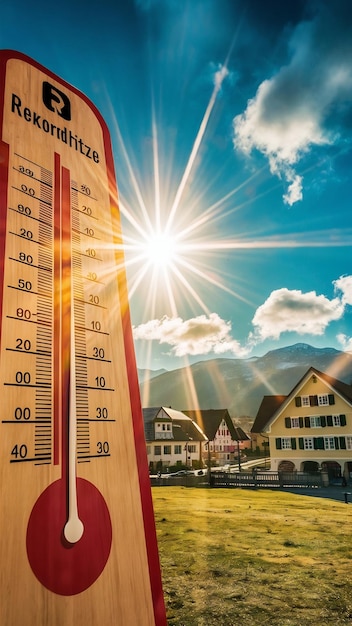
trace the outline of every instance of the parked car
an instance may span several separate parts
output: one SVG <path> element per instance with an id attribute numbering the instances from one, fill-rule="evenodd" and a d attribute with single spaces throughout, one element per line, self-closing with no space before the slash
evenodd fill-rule
<path id="1" fill-rule="evenodd" d="M 191 474 L 195 473 L 194 472 L 189 470 L 179 470 L 179 471 L 172 473 L 169 474 L 169 476 L 175 476 L 175 477 L 179 476 L 183 476 Z"/>

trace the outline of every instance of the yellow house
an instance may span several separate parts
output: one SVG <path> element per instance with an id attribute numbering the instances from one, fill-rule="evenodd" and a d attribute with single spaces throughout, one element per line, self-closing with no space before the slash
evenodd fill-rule
<path id="1" fill-rule="evenodd" d="M 352 476 L 352 387 L 311 367 L 287 396 L 264 396 L 251 431 L 269 438 L 271 470 L 280 471 L 300 471 L 309 472 L 326 471 L 331 479 L 343 477 L 347 480 Z"/>

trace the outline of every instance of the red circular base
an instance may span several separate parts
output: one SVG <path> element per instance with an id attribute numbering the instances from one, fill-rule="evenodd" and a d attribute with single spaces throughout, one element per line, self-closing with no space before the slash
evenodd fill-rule
<path id="1" fill-rule="evenodd" d="M 69 543 L 64 539 L 63 531 L 67 518 L 67 491 L 65 481 L 61 479 L 53 483 L 40 495 L 33 508 L 28 522 L 26 543 L 29 562 L 34 573 L 40 582 L 48 589 L 58 594 L 67 596 L 78 594 L 92 585 L 102 572 L 109 557 L 112 539 L 112 530 L 109 512 L 103 496 L 93 484 L 83 479 L 77 478 L 77 496 L 79 516 L 84 526 L 84 531 L 80 540 L 74 544 Z"/>

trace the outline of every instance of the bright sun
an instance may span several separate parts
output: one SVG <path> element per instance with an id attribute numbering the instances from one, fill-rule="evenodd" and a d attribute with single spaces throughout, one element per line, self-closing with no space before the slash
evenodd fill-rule
<path id="1" fill-rule="evenodd" d="M 155 267 L 159 269 L 165 269 L 171 266 L 176 261 L 177 253 L 177 248 L 175 239 L 170 235 L 164 232 L 155 233 L 146 239 L 144 246 L 144 252 L 147 263 L 148 262 Z"/>

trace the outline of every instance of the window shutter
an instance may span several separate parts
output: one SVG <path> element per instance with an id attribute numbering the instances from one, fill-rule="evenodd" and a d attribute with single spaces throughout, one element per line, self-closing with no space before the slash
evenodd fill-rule
<path id="1" fill-rule="evenodd" d="M 321 427 L 326 427 L 326 417 L 327 416 L 323 415 L 321 416 L 320 417 L 321 423 Z"/>
<path id="2" fill-rule="evenodd" d="M 312 406 L 318 406 L 318 397 L 319 396 L 316 395 L 312 396 Z"/>
<path id="3" fill-rule="evenodd" d="M 342 414 L 340 416 L 340 422 L 341 426 L 346 426 L 346 415 Z"/>
<path id="4" fill-rule="evenodd" d="M 328 398 L 329 400 L 329 405 L 334 405 L 335 403 L 335 399 L 333 394 L 329 394 Z"/>
<path id="5" fill-rule="evenodd" d="M 304 441 L 303 437 L 299 437 L 299 449 L 302 449 L 303 451 L 304 447 Z"/>
<path id="6" fill-rule="evenodd" d="M 276 449 L 281 449 L 282 447 L 282 445 L 281 438 L 277 437 L 279 438 L 276 438 Z"/>
<path id="7" fill-rule="evenodd" d="M 304 421 L 304 423 L 306 428 L 310 428 L 310 420 L 309 416 L 305 416 Z"/>
<path id="8" fill-rule="evenodd" d="M 345 437 L 341 436 L 339 437 L 340 449 L 346 449 L 346 441 Z"/>
<path id="9" fill-rule="evenodd" d="M 334 437 L 335 443 L 335 448 L 338 449 L 339 449 L 339 437 Z"/>
<path id="10" fill-rule="evenodd" d="M 296 407 L 300 407 L 302 403 L 301 398 L 300 396 L 296 396 L 295 399 L 295 405 Z"/>
<path id="11" fill-rule="evenodd" d="M 328 415 L 327 418 L 327 424 L 328 426 L 332 426 L 333 424 L 332 415 Z"/>
<path id="12" fill-rule="evenodd" d="M 315 450 L 318 449 L 318 438 L 313 438 L 313 447 Z"/>
<path id="13" fill-rule="evenodd" d="M 317 437 L 315 441 L 316 445 L 315 446 L 314 445 L 315 449 L 322 450 L 324 449 L 324 438 L 322 437 Z"/>
<path id="14" fill-rule="evenodd" d="M 302 428 L 303 428 L 304 421 L 303 423 L 303 417 L 299 417 L 299 427 Z"/>
<path id="15" fill-rule="evenodd" d="M 286 417 L 285 420 L 285 427 L 287 428 L 291 428 L 291 419 L 290 417 Z"/>
<path id="16" fill-rule="evenodd" d="M 296 438 L 291 438 L 291 448 L 294 450 L 296 450 Z"/>

